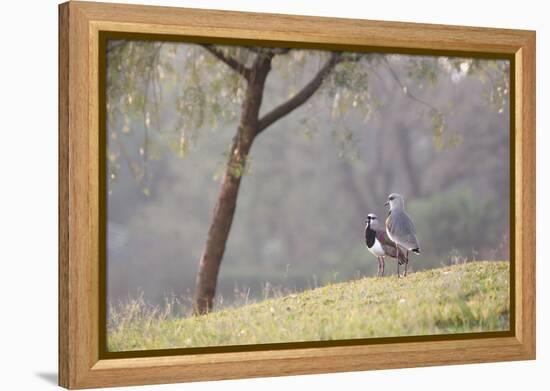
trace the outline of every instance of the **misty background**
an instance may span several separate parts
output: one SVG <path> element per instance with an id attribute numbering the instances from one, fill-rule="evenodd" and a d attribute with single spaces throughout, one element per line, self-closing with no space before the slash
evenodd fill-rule
<path id="1" fill-rule="evenodd" d="M 400 192 L 405 198 L 406 208 L 416 225 L 423 254 L 410 256 L 410 271 L 419 270 L 471 260 L 505 260 L 509 259 L 510 146 L 508 89 L 509 71 L 508 61 L 378 54 L 373 52 L 348 71 L 344 67 L 301 107 L 273 125 L 256 139 L 239 194 L 238 204 L 218 280 L 217 303 L 223 305 L 270 296 L 270 290 L 295 291 L 376 274 L 377 261 L 363 243 L 366 214 L 375 213 L 383 220 L 387 214 L 384 203 L 389 192 Z M 238 123 L 239 81 L 216 86 L 217 80 L 229 80 L 234 76 L 222 64 L 212 65 L 209 54 L 195 44 L 155 44 L 151 50 L 157 50 L 155 63 L 126 62 L 122 54 L 108 53 L 109 63 L 123 73 L 148 72 L 151 87 L 142 88 L 143 94 L 119 93 L 119 100 L 109 100 L 108 145 L 108 186 L 107 273 L 108 301 L 112 303 L 140 295 L 149 303 L 162 304 L 167 296 L 192 297 L 199 258 L 203 251 L 228 149 Z M 275 63 L 268 78 L 261 113 L 289 97 L 315 73 L 325 53 L 319 51 L 297 50 Z M 189 77 L 198 85 L 215 94 L 196 95 L 189 87 Z M 345 92 L 346 76 L 361 93 Z M 150 99 L 151 104 L 141 102 L 143 110 L 128 110 L 129 104 Z M 395 261 L 386 258 L 386 274 L 395 273 Z M 202 111 L 202 121 L 186 121 L 186 116 Z M 196 70 L 209 70 L 210 77 Z"/>

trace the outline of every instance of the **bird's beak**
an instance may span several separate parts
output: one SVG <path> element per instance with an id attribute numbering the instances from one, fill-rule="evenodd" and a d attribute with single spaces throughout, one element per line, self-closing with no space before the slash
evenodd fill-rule
<path id="1" fill-rule="evenodd" d="M 387 206 L 389 206 L 389 201 L 386 201 L 384 205 Z"/>

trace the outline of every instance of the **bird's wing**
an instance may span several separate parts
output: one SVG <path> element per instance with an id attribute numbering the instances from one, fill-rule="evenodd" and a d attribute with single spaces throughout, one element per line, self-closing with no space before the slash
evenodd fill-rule
<path id="1" fill-rule="evenodd" d="M 376 239 L 380 242 L 382 246 L 386 247 L 393 247 L 395 250 L 395 244 L 389 237 L 387 233 L 383 230 L 377 229 L 376 232 Z"/>
<path id="2" fill-rule="evenodd" d="M 386 255 L 392 258 L 396 258 L 397 256 L 396 244 L 389 237 L 387 233 L 383 230 L 376 230 L 376 238 L 380 243 Z M 401 266 L 407 262 L 407 258 L 404 252 L 400 250 L 398 262 Z"/>
<path id="3" fill-rule="evenodd" d="M 394 212 L 386 219 L 386 230 L 390 233 L 392 238 L 400 245 L 410 249 L 419 247 L 417 238 L 416 237 L 416 230 L 414 224 L 408 215 L 405 212 L 399 211 L 398 212 Z"/>
<path id="4" fill-rule="evenodd" d="M 395 249 L 396 244 L 390 239 L 387 233 L 383 230 L 376 230 L 376 238 L 379 242 L 388 256 L 393 257 L 395 258 L 396 254 L 396 247 Z"/>

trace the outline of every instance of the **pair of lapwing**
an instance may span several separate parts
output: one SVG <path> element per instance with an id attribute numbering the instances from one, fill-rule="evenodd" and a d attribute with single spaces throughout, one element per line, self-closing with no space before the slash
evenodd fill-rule
<path id="1" fill-rule="evenodd" d="M 397 276 L 400 277 L 400 266 L 404 265 L 405 269 L 403 277 L 407 275 L 407 270 L 409 257 L 409 251 L 418 254 L 420 253 L 420 248 L 416 234 L 416 230 L 414 224 L 409 216 L 405 211 L 403 198 L 400 194 L 392 193 L 389 196 L 385 206 L 389 206 L 389 213 L 385 223 L 385 229 L 381 227 L 378 217 L 374 214 L 368 214 L 366 222 L 365 233 L 366 244 L 370 252 L 378 258 L 378 276 L 384 276 L 385 258 L 387 256 L 397 259 Z"/>

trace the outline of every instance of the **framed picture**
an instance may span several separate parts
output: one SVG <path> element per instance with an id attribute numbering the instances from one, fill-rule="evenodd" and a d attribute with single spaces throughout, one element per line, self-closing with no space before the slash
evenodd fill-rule
<path id="1" fill-rule="evenodd" d="M 66 388 L 83 388 L 531 359 L 535 359 L 535 32 L 527 31 L 79 2 L 69 2 L 59 6 L 59 291 L 59 383 Z"/>

